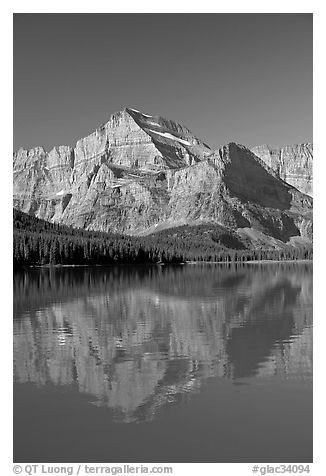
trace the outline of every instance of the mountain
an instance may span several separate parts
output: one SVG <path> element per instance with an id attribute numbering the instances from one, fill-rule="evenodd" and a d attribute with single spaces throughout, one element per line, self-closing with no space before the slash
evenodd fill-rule
<path id="1" fill-rule="evenodd" d="M 280 148 L 274 148 L 267 145 L 262 145 L 252 148 L 252 151 L 276 172 L 280 178 L 297 188 L 300 191 L 311 196 L 313 195 L 313 144 L 309 143 L 305 143 L 292 146 L 287 146 Z"/>
<path id="2" fill-rule="evenodd" d="M 50 221 L 84 229 L 138 235 L 144 235 L 182 225 L 216 224 L 254 243 L 277 246 L 279 242 L 306 243 L 312 239 L 312 198 L 280 179 L 277 173 L 249 149 L 236 143 L 229 143 L 215 152 L 198 139 L 184 126 L 158 116 L 149 116 L 129 107 L 112 115 L 108 122 L 87 137 L 78 141 L 75 148 L 60 146 L 47 153 L 41 146 L 30 150 L 20 149 L 14 154 L 14 207 L 29 214 Z"/>

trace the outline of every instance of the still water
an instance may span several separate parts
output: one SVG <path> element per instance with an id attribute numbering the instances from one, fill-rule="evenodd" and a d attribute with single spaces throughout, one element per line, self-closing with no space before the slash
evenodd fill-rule
<path id="1" fill-rule="evenodd" d="M 147 267 L 39 268 L 18 271 L 14 276 L 14 462 L 187 462 L 312 462 L 312 265 L 305 263 L 269 263 L 270 264 L 157 266 Z"/>

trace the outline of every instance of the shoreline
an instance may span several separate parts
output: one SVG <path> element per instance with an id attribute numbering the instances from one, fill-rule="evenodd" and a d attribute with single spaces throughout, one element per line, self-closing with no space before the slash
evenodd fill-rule
<path id="1" fill-rule="evenodd" d="M 222 262 L 210 261 L 193 261 L 185 262 L 185 264 L 189 264 L 193 265 L 198 264 L 223 264 L 221 265 L 230 264 L 261 264 L 280 263 L 284 263 L 291 262 L 296 263 L 305 262 L 309 262 L 313 263 L 313 259 L 297 259 L 299 260 L 291 259 L 285 259 L 283 260 L 259 260 L 237 261 L 226 261 Z"/>
<path id="2" fill-rule="evenodd" d="M 92 267 L 114 267 L 118 266 L 121 267 L 141 266 L 145 267 L 150 266 L 173 266 L 196 265 L 223 265 L 254 264 L 261 264 L 284 263 L 309 263 L 313 264 L 313 259 L 300 259 L 296 260 L 292 259 L 284 260 L 259 260 L 237 261 L 188 261 L 176 263 L 119 263 L 97 264 L 58 264 L 30 265 L 15 266 L 14 269 L 25 268 L 69 268 Z"/>

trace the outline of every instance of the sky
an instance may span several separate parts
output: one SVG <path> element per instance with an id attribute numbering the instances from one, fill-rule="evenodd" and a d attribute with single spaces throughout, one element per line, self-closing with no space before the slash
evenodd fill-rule
<path id="1" fill-rule="evenodd" d="M 88 135 L 109 119 L 110 115 L 126 107 L 133 107 L 147 114 L 163 116 L 185 125 L 196 136 L 214 149 L 232 141 L 251 147 L 260 144 L 278 146 L 312 141 L 313 91 L 312 86 L 312 14 L 248 14 L 123 14 L 101 13 L 97 14 L 14 14 L 14 104 L 14 149 L 42 146 L 47 150 L 59 145 L 75 145 L 77 140 Z"/>

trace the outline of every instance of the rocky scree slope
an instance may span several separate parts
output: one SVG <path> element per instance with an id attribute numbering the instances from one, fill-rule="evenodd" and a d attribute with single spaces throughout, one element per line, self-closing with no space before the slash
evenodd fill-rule
<path id="1" fill-rule="evenodd" d="M 47 153 L 40 147 L 29 150 L 19 149 L 14 155 L 14 207 L 39 218 L 89 230 L 107 231 L 138 235 L 147 234 L 174 226 L 215 223 L 248 238 L 254 242 L 276 246 L 278 242 L 310 242 L 312 235 L 312 198 L 302 193 L 279 178 L 278 174 L 246 147 L 233 143 L 229 144 L 214 152 L 186 128 L 172 121 L 156 116 L 150 116 L 128 107 L 122 111 L 112 115 L 108 122 L 87 137 L 78 141 L 75 148 L 63 146 L 54 149 Z"/>

